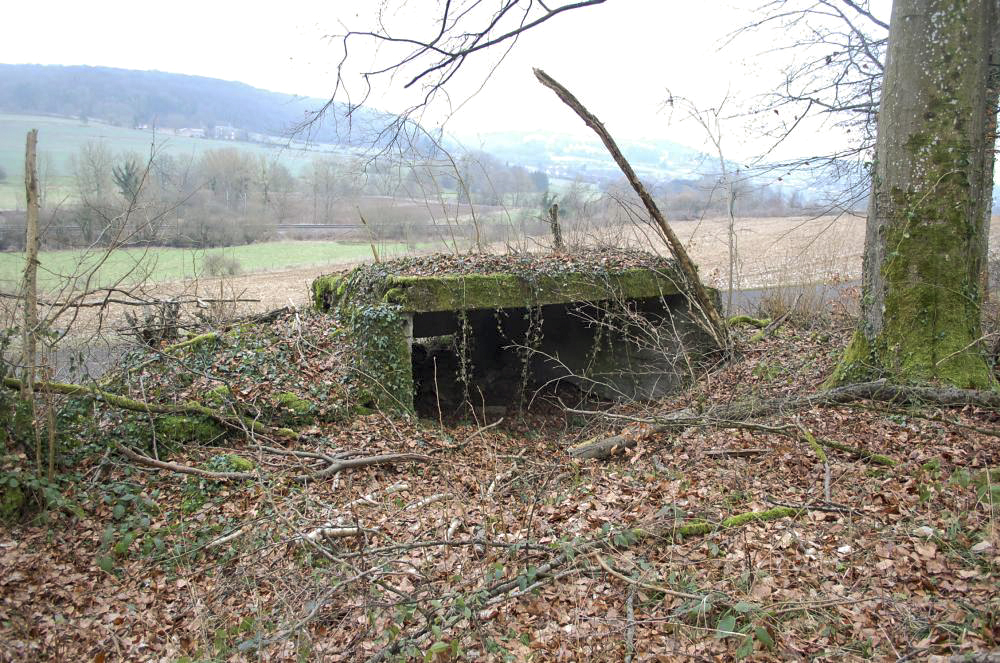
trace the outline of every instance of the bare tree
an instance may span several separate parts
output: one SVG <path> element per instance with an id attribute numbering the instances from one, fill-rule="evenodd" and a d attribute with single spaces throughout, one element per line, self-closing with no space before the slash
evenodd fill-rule
<path id="1" fill-rule="evenodd" d="M 351 119 L 354 110 L 364 105 L 377 81 L 393 81 L 402 76 L 403 88 L 418 88 L 417 101 L 394 121 L 380 131 L 374 142 L 383 145 L 395 143 L 397 138 L 406 132 L 409 117 L 436 98 L 471 59 L 493 57 L 490 73 L 516 43 L 520 35 L 568 12 L 605 3 L 607 0 L 579 0 L 558 5 L 540 0 L 444 0 L 438 3 L 437 15 L 430 19 L 421 14 L 415 22 L 412 8 L 406 12 L 407 0 L 386 0 L 379 3 L 375 23 L 379 27 L 369 30 L 350 30 L 335 36 L 342 48 L 334 88 L 328 102 L 305 121 L 300 128 L 304 129 L 321 120 L 342 98 L 347 100 L 346 118 Z M 359 52 L 377 54 L 374 63 L 360 70 L 355 70 L 355 60 L 360 60 Z M 429 25 L 434 27 L 429 31 L 424 28 Z"/>
<path id="2" fill-rule="evenodd" d="M 836 208 L 851 209 L 868 196 L 870 182 L 865 165 L 873 155 L 889 24 L 877 16 L 869 0 L 770 0 L 754 13 L 760 18 L 730 35 L 726 43 L 732 45 L 748 34 L 767 31 L 774 44 L 770 53 L 782 57 L 781 83 L 775 89 L 765 93 L 748 110 L 754 129 L 770 137 L 771 142 L 755 163 L 760 171 L 782 177 L 790 171 L 806 172 L 825 182 L 837 182 L 840 192 L 830 203 Z M 776 149 L 802 129 L 816 131 L 806 119 L 818 118 L 829 127 L 851 137 L 844 146 L 829 153 L 815 153 L 782 160 L 773 159 Z"/>

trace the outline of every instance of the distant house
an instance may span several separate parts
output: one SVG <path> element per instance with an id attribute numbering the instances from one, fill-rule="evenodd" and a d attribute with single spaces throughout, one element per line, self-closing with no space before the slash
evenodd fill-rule
<path id="1" fill-rule="evenodd" d="M 205 130 L 200 128 L 181 128 L 176 130 L 176 135 L 179 136 L 185 137 L 204 138 L 206 134 Z"/>
<path id="2" fill-rule="evenodd" d="M 213 133 L 213 137 L 222 140 L 230 140 L 234 141 L 239 140 L 247 140 L 248 136 L 246 131 L 232 126 L 222 124 L 224 125 L 215 125 Z"/>

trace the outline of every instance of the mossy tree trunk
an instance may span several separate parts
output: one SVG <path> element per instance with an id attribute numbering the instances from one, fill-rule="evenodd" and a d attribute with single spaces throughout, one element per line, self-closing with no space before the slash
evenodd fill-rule
<path id="1" fill-rule="evenodd" d="M 858 328 L 830 384 L 854 382 L 880 377 L 903 383 L 938 382 L 969 388 L 992 387 L 991 371 L 982 352 L 980 315 L 992 189 L 997 97 L 997 64 L 1000 44 L 997 0 L 894 0 L 881 101 L 864 259 L 862 313 Z"/>

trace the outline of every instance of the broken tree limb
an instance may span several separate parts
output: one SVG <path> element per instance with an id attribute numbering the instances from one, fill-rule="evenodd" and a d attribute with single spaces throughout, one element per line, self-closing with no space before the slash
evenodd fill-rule
<path id="1" fill-rule="evenodd" d="M 754 318 L 748 315 L 738 315 L 729 318 L 726 323 L 731 327 L 743 325 L 751 326 L 760 329 L 764 328 L 772 323 L 772 318 Z"/>
<path id="2" fill-rule="evenodd" d="M 299 436 L 295 431 L 285 428 L 272 428 L 257 421 L 236 415 L 229 415 L 192 401 L 180 404 L 162 404 L 146 402 L 83 385 L 55 382 L 36 382 L 34 388 L 42 392 L 89 398 L 122 409 L 153 414 L 181 414 L 206 416 L 227 427 L 242 430 L 249 429 L 256 433 L 289 439 L 295 439 Z M 15 378 L 5 377 L 2 384 L 11 389 L 21 389 L 21 381 Z"/>
<path id="3" fill-rule="evenodd" d="M 880 380 L 840 387 L 810 395 L 765 401 L 743 401 L 701 410 L 687 408 L 644 420 L 651 425 L 641 434 L 627 432 L 598 439 L 592 439 L 568 450 L 569 454 L 576 459 L 606 459 L 635 447 L 640 440 L 649 435 L 693 427 L 743 428 L 748 426 L 747 420 L 774 414 L 785 414 L 816 406 L 844 404 L 860 400 L 868 400 L 897 403 L 928 404 L 951 407 L 971 405 L 991 409 L 1000 409 L 1000 392 L 933 387 L 894 385 Z M 855 454 L 877 464 L 896 464 L 890 458 L 838 443 L 822 440 L 820 445 Z M 786 429 L 768 428 L 769 432 L 786 433 Z"/>
<path id="4" fill-rule="evenodd" d="M 217 341 L 220 335 L 214 331 L 206 333 L 194 336 L 184 341 L 168 346 L 162 350 L 165 353 L 170 353 L 196 346 L 204 343 Z"/>
<path id="5" fill-rule="evenodd" d="M 330 477 L 344 470 L 375 465 L 385 465 L 403 462 L 428 462 L 432 460 L 430 456 L 412 453 L 398 453 L 339 460 L 328 467 L 313 473 L 296 477 L 300 481 L 309 481 L 322 479 Z"/>
<path id="6" fill-rule="evenodd" d="M 891 466 L 895 466 L 897 461 L 888 456 L 871 452 L 867 450 L 837 442 L 820 438 L 816 438 L 818 444 L 833 449 L 849 454 L 866 462 L 878 465 Z"/>
<path id="7" fill-rule="evenodd" d="M 175 463 L 157 460 L 134 451 L 116 440 L 112 440 L 115 448 L 132 461 L 144 466 L 162 470 L 216 480 L 244 480 L 256 478 L 256 474 L 251 472 L 217 472 L 205 470 Z"/>
<path id="8" fill-rule="evenodd" d="M 667 222 L 659 208 L 607 130 L 597 117 L 588 111 L 584 105 L 563 86 L 542 70 L 534 68 L 534 74 L 541 84 L 550 89 L 586 123 L 599 137 L 637 194 L 663 234 L 671 252 L 677 260 L 686 285 L 685 289 L 705 317 L 718 348 L 729 349 L 728 329 L 713 300 L 698 275 L 697 268 L 687 253 L 682 242 Z"/>
<path id="9" fill-rule="evenodd" d="M 707 534 L 714 531 L 735 528 L 754 522 L 763 522 L 788 517 L 796 517 L 806 510 L 787 507 L 775 507 L 764 511 L 754 511 L 733 515 L 716 524 L 705 521 L 696 521 L 665 529 L 661 535 L 684 538 L 692 536 Z"/>

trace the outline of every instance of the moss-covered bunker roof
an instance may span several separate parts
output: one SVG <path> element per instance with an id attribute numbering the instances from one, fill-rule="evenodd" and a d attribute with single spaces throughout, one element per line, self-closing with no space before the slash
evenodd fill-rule
<path id="1" fill-rule="evenodd" d="M 618 298 L 641 299 L 677 293 L 677 271 L 673 262 L 662 257 L 642 251 L 610 250 L 593 250 L 576 254 L 530 254 L 457 256 L 445 254 L 402 258 L 380 264 L 359 266 L 346 274 L 321 277 L 312 284 L 315 303 L 320 309 L 382 303 L 397 304 L 406 312 L 424 312 L 500 308 L 511 308 L 584 301 L 601 301 Z"/>

